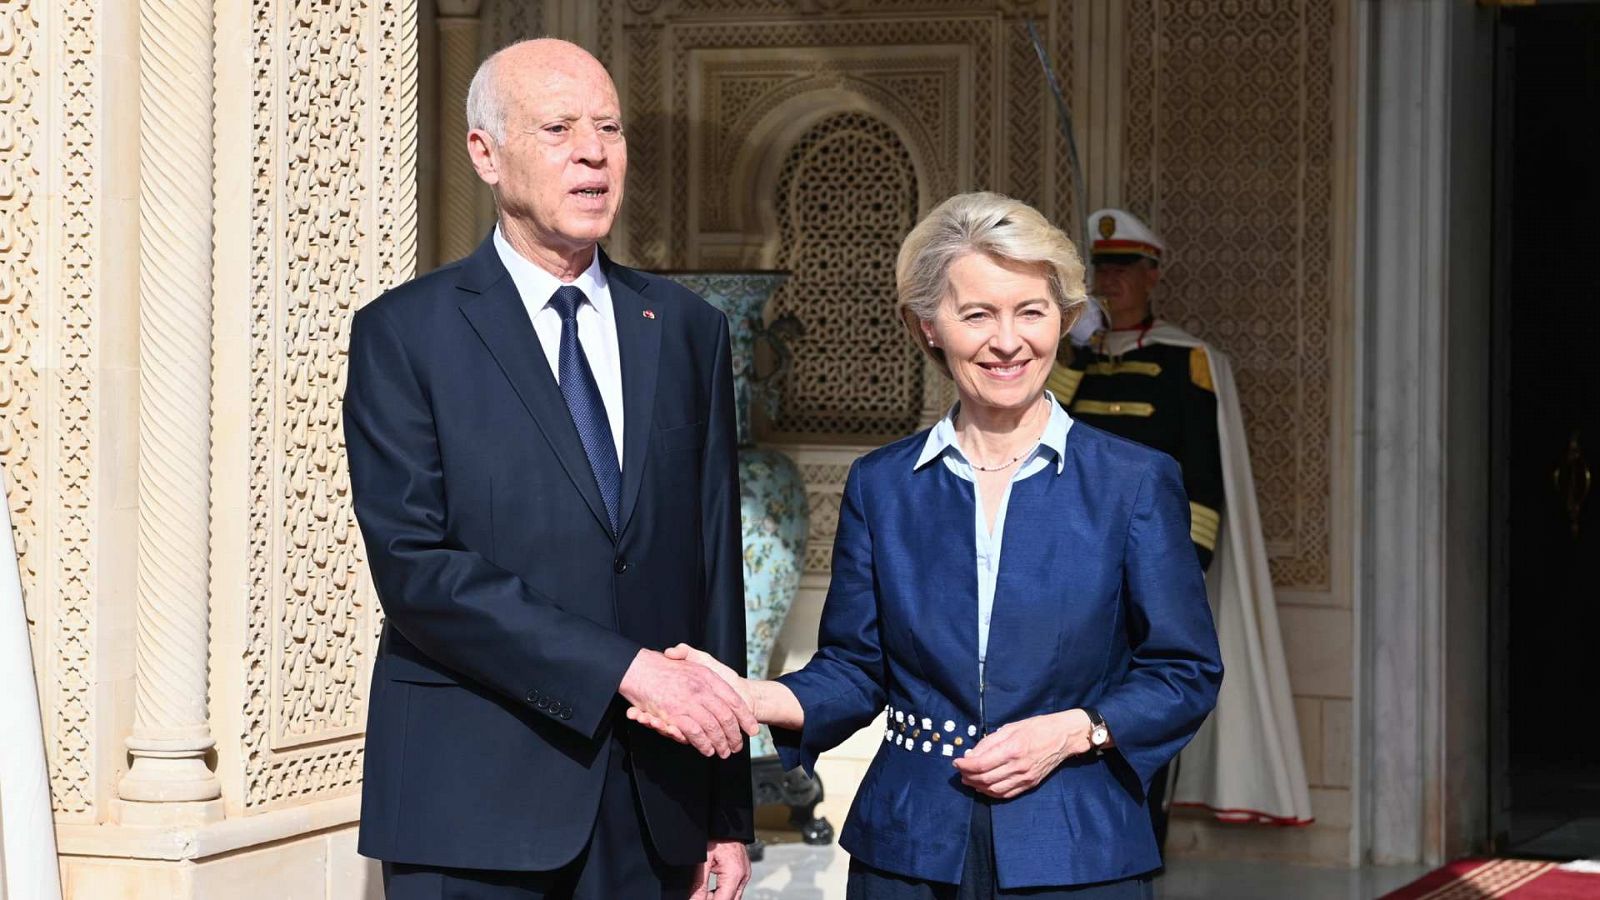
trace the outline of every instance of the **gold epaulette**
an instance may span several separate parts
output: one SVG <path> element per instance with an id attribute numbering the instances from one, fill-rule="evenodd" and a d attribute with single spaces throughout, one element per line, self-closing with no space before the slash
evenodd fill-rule
<path id="1" fill-rule="evenodd" d="M 1055 396 L 1058 402 L 1065 407 L 1070 406 L 1083 377 L 1083 371 L 1058 364 L 1047 378 L 1046 386 Z"/>
<path id="2" fill-rule="evenodd" d="M 1196 347 L 1191 350 L 1190 357 L 1190 371 L 1191 379 L 1195 385 L 1209 392 L 1215 392 L 1207 351 L 1201 347 Z"/>
<path id="3" fill-rule="evenodd" d="M 1211 552 L 1215 552 L 1220 523 L 1220 513 L 1206 506 L 1190 501 L 1191 519 L 1191 539 L 1193 543 Z"/>

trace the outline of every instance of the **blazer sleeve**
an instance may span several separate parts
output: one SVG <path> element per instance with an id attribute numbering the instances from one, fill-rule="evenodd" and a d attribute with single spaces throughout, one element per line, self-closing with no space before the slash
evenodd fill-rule
<path id="1" fill-rule="evenodd" d="M 1196 732 L 1215 704 L 1223 673 L 1216 634 L 1202 574 L 1190 541 L 1189 511 L 1177 463 L 1163 454 L 1143 481 L 1137 493 L 1125 545 L 1124 614 L 1132 659 L 1124 678 L 1105 693 L 1096 706 L 1112 734 L 1117 752 L 1128 762 L 1146 789 L 1154 773 L 1178 754 Z"/>
<path id="2" fill-rule="evenodd" d="M 368 564 L 389 626 L 438 664 L 531 709 L 540 696 L 561 699 L 563 707 L 545 714 L 584 736 L 593 737 L 605 716 L 621 679 L 640 647 L 619 634 L 564 610 L 519 578 L 451 539 L 447 531 L 446 487 L 430 398 L 400 335 L 379 309 L 366 308 L 353 317 L 343 418 L 354 507 L 367 550 Z"/>
<path id="3" fill-rule="evenodd" d="M 702 527 L 707 610 L 704 649 L 737 672 L 744 674 L 747 666 L 741 522 L 741 505 L 737 451 L 737 427 L 728 321 L 720 315 L 709 407 L 706 445 L 702 459 Z M 748 741 L 739 752 L 724 760 L 713 759 L 712 793 L 707 835 L 712 839 L 754 841 L 753 794 Z"/>
<path id="4" fill-rule="evenodd" d="M 838 745 L 873 720 L 885 704 L 885 668 L 880 639 L 872 541 L 863 503 L 860 462 L 851 467 L 843 494 L 833 554 L 831 580 L 820 623 L 817 652 L 801 670 L 778 678 L 795 694 L 805 714 L 800 730 L 771 729 L 785 770 L 799 766 L 812 774 L 818 755 Z"/>

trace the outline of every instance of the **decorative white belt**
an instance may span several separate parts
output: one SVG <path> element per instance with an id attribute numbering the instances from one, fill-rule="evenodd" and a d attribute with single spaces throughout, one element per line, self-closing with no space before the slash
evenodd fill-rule
<path id="1" fill-rule="evenodd" d="M 919 716 L 913 712 L 885 706 L 888 719 L 884 740 L 908 751 L 932 754 L 936 749 L 945 757 L 954 757 L 958 752 L 964 756 L 977 741 L 978 729 L 976 725 L 968 724 L 963 728 L 950 718 L 939 722 L 930 717 Z"/>

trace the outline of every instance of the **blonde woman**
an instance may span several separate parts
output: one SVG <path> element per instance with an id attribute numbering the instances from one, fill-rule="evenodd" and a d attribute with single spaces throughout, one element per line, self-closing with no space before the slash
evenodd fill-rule
<path id="1" fill-rule="evenodd" d="M 679 646 L 668 653 L 713 667 L 746 698 L 758 719 L 773 726 L 785 764 L 811 769 L 818 756 L 888 711 L 884 741 L 861 786 L 840 839 L 852 856 L 848 896 L 854 900 L 985 900 L 989 898 L 1150 898 L 1150 872 L 1161 865 L 1145 802 L 1150 780 L 1191 738 L 1213 706 L 1223 673 L 1178 467 L 1170 457 L 1072 421 L 1045 388 L 1059 342 L 1084 305 L 1083 264 L 1069 239 L 1028 205 L 990 192 L 954 196 L 933 210 L 905 239 L 897 264 L 898 305 L 912 338 L 954 382 L 960 400 L 935 427 L 879 449 L 854 464 L 845 488 L 817 653 L 803 669 L 773 681 L 745 680 L 696 649 Z M 630 716 L 675 737 L 670 727 L 635 709 Z"/>

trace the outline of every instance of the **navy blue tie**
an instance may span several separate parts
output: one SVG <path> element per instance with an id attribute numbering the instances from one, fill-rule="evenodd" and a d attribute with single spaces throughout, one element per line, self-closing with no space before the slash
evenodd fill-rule
<path id="1" fill-rule="evenodd" d="M 562 318 L 559 352 L 559 386 L 583 446 L 606 509 L 613 535 L 619 532 L 621 476 L 614 440 L 606 410 L 598 386 L 579 341 L 576 315 L 578 307 L 588 299 L 579 287 L 566 284 L 555 291 L 548 303 Z"/>

